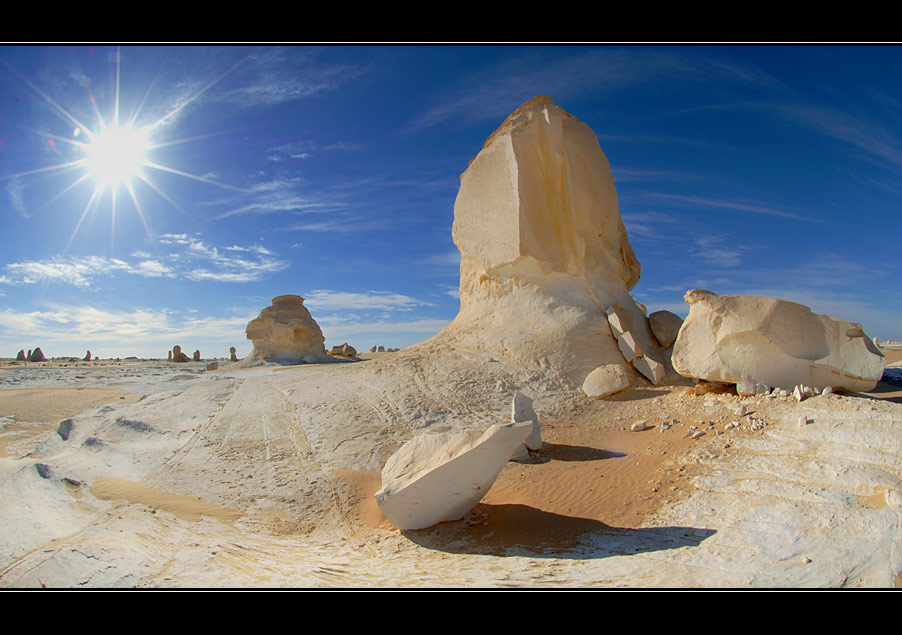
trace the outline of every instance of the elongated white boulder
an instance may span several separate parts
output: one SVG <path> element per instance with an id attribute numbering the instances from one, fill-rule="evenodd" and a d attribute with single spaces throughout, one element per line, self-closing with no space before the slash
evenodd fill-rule
<path id="1" fill-rule="evenodd" d="M 492 134 L 462 176 L 460 189 L 455 203 L 452 236 L 461 253 L 460 312 L 453 322 L 434 339 L 444 345 L 501 354 L 510 361 L 545 372 L 551 367 L 578 387 L 597 366 L 622 361 L 603 310 L 614 303 L 643 320 L 646 316 L 628 293 L 639 281 L 640 269 L 621 217 L 610 166 L 591 128 L 542 95 L 522 105 Z"/>
<path id="2" fill-rule="evenodd" d="M 674 345 L 672 361 L 675 370 L 683 376 L 728 383 L 754 382 L 790 390 L 799 385 L 840 388 L 849 391 L 873 390 L 883 374 L 885 359 L 859 324 L 815 313 L 804 305 L 767 297 L 739 295 L 720 295 L 704 290 L 690 290 L 684 297 L 691 308 Z"/>
<path id="3" fill-rule="evenodd" d="M 397 528 L 403 530 L 422 529 L 442 522 L 460 519 L 484 497 L 511 456 L 522 445 L 533 430 L 532 422 L 494 425 L 484 431 L 452 431 L 440 433 L 428 433 L 412 438 L 390 457 L 382 471 L 382 488 L 374 495 L 387 520 Z"/>
<path id="4" fill-rule="evenodd" d="M 254 360 L 269 360 L 279 362 L 304 362 L 311 363 L 329 360 L 325 350 L 323 333 L 309 311 L 303 304 L 305 298 L 295 295 L 283 295 L 273 298 L 271 306 L 263 309 L 258 317 L 248 323 L 246 330 L 247 339 L 253 340 L 254 347 L 249 359 Z"/>

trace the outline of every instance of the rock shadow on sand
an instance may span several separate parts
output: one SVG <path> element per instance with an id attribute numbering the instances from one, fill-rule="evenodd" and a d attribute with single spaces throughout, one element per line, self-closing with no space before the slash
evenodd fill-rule
<path id="1" fill-rule="evenodd" d="M 578 560 L 597 559 L 621 555 L 632 555 L 698 546 L 716 532 L 710 529 L 668 526 L 632 529 L 613 527 L 593 519 L 566 516 L 519 504 L 492 505 L 480 503 L 462 520 L 444 523 L 427 529 L 402 532 L 404 536 L 421 547 L 451 554 L 573 559 Z"/>
<path id="2" fill-rule="evenodd" d="M 545 443 L 539 454 L 543 455 L 548 460 L 570 462 L 576 462 L 593 461 L 625 457 L 625 453 L 584 446 Z"/>

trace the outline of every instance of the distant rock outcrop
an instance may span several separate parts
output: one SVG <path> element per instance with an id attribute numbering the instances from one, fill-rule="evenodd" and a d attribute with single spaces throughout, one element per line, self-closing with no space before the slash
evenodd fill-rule
<path id="1" fill-rule="evenodd" d="M 193 354 L 193 361 L 197 362 L 201 361 L 201 357 L 200 352 L 199 350 L 195 350 Z"/>
<path id="2" fill-rule="evenodd" d="M 350 357 L 356 357 L 357 353 L 356 349 L 352 346 L 351 346 L 346 342 L 341 345 L 333 346 L 331 350 L 331 355 L 335 356 Z"/>
<path id="3" fill-rule="evenodd" d="M 90 350 L 87 350 L 86 354 L 82 361 L 91 361 L 92 358 Z"/>
<path id="4" fill-rule="evenodd" d="M 22 349 L 17 353 L 16 360 L 19 361 L 27 361 L 27 358 L 24 349 Z"/>
<path id="5" fill-rule="evenodd" d="M 43 353 L 40 347 L 38 347 L 29 352 L 28 361 L 32 362 L 36 362 L 47 361 L 47 359 Z"/>
<path id="6" fill-rule="evenodd" d="M 790 390 L 799 385 L 838 388 L 848 391 L 868 391 L 873 389 L 883 375 L 885 358 L 858 324 L 814 313 L 806 306 L 788 301 L 765 297 L 741 295 L 720 295 L 704 290 L 690 290 L 684 296 L 691 308 L 674 346 L 672 358 L 674 369 L 683 376 L 718 382 L 739 383 L 750 382 Z"/>
<path id="7" fill-rule="evenodd" d="M 578 386 L 592 370 L 606 363 L 621 363 L 622 357 L 603 311 L 616 303 L 638 323 L 646 321 L 644 310 L 628 295 L 640 277 L 640 268 L 621 218 L 611 168 L 591 129 L 542 95 L 521 106 L 494 132 L 463 174 L 454 209 L 453 238 L 461 253 L 460 278 L 460 310 L 457 318 L 434 339 L 441 344 L 493 352 L 503 348 L 506 359 L 538 370 L 550 367 Z M 656 359 L 658 346 L 650 337 L 642 354 Z"/>
<path id="8" fill-rule="evenodd" d="M 238 361 L 236 348 L 234 347 L 230 347 L 230 361 L 232 362 L 236 362 Z"/>
<path id="9" fill-rule="evenodd" d="M 527 422 L 492 426 L 483 432 L 462 430 L 423 434 L 408 441 L 388 460 L 382 472 L 382 487 L 374 496 L 388 520 L 397 528 L 403 530 L 422 529 L 441 522 L 460 519 L 485 496 L 501 470 L 518 448 L 522 446 L 533 430 L 533 422 Z"/>
<path id="10" fill-rule="evenodd" d="M 254 348 L 248 359 L 253 360 L 294 363 L 302 362 L 311 363 L 328 361 L 324 346 L 324 337 L 320 328 L 304 305 L 304 298 L 296 295 L 283 295 L 273 298 L 271 306 L 263 309 L 257 318 L 249 322 L 246 331 L 247 339 L 253 340 Z"/>
<path id="11" fill-rule="evenodd" d="M 189 361 L 188 356 L 184 353 L 179 345 L 175 345 L 171 351 L 172 357 L 171 361 L 181 363 L 185 363 Z"/>

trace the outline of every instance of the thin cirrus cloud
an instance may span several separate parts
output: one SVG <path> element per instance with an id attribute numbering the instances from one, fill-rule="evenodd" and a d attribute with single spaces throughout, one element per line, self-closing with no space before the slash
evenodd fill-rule
<path id="1" fill-rule="evenodd" d="M 215 97 L 218 101 L 224 101 L 247 108 L 276 105 L 329 92 L 371 71 L 369 66 L 337 63 L 326 63 L 316 60 L 317 51 L 292 47 L 263 49 L 255 52 L 248 57 L 240 70 L 234 73 L 235 82 L 227 82 Z"/>
<path id="2" fill-rule="evenodd" d="M 661 193 L 648 193 L 646 196 L 664 203 L 669 203 L 683 207 L 700 207 L 724 209 L 785 218 L 807 222 L 817 222 L 816 219 L 783 209 L 777 208 L 758 202 L 742 202 L 725 200 L 711 199 L 701 197 Z"/>
<path id="3" fill-rule="evenodd" d="M 606 49 L 575 52 L 570 58 L 544 57 L 541 52 L 528 52 L 464 78 L 467 91 L 456 89 L 446 94 L 444 103 L 429 110 L 411 123 L 411 130 L 419 130 L 454 120 L 473 123 L 502 118 L 527 100 L 541 94 L 553 95 L 561 100 L 636 87 L 651 87 L 657 81 L 671 81 L 675 78 L 717 85 L 725 82 L 749 86 L 771 91 L 784 91 L 785 87 L 769 74 L 748 64 L 724 62 L 678 51 L 649 49 Z"/>
<path id="4" fill-rule="evenodd" d="M 42 260 L 32 260 L 7 264 L 0 283 L 11 285 L 52 284 L 65 284 L 81 288 L 96 288 L 97 280 L 119 274 L 135 275 L 147 278 L 183 278 L 195 281 L 213 281 L 239 283 L 258 281 L 267 275 L 286 269 L 291 264 L 275 257 L 273 253 L 261 245 L 216 247 L 208 244 L 196 237 L 185 234 L 165 234 L 158 239 L 158 245 L 169 252 L 161 258 L 152 259 L 144 249 L 133 252 L 129 260 L 99 256 L 58 256 Z"/>
<path id="5" fill-rule="evenodd" d="M 24 312 L 7 309 L 0 311 L 0 343 L 12 336 L 15 341 L 10 340 L 7 345 L 17 346 L 18 342 L 35 341 L 54 344 L 56 348 L 67 347 L 75 350 L 89 342 L 92 347 L 132 348 L 137 340 L 151 346 L 170 346 L 173 341 L 190 341 L 194 346 L 239 338 L 251 316 L 214 317 L 194 316 L 168 310 L 137 308 L 129 310 L 108 310 L 88 305 L 52 304 L 40 310 Z"/>
<path id="6" fill-rule="evenodd" d="M 18 285 L 60 283 L 85 288 L 92 287 L 94 278 L 122 273 L 150 277 L 173 277 L 174 273 L 165 265 L 155 260 L 145 260 L 135 263 L 130 263 L 123 260 L 95 256 L 81 257 L 57 257 L 40 261 L 27 261 L 5 265 L 6 273 L 0 280 L 7 284 Z"/>
<path id="7" fill-rule="evenodd" d="M 374 310 L 397 311 L 408 311 L 420 306 L 431 306 L 430 303 L 405 295 L 391 292 L 371 291 L 359 293 L 324 290 L 315 290 L 306 295 L 306 302 L 309 306 L 318 310 Z"/>

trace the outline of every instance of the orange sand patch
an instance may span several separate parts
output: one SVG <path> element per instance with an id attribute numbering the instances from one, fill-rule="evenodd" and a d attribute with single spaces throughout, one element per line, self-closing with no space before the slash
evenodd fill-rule
<path id="1" fill-rule="evenodd" d="M 161 490 L 121 479 L 108 477 L 102 477 L 96 479 L 90 491 L 96 498 L 113 501 L 126 500 L 131 504 L 142 504 L 153 509 L 168 512 L 183 520 L 195 522 L 205 517 L 215 518 L 228 523 L 236 520 L 243 514 L 235 510 L 210 504 L 196 497 L 170 494 Z"/>
<path id="2" fill-rule="evenodd" d="M 902 348 L 896 349 L 884 349 L 882 348 L 880 349 L 884 356 L 887 364 L 896 363 L 902 361 Z"/>
<path id="3" fill-rule="evenodd" d="M 631 530 L 654 524 L 653 515 L 667 506 L 694 493 L 691 480 L 698 472 L 697 463 L 686 460 L 690 450 L 704 447 L 714 455 L 727 451 L 730 442 L 705 427 L 706 435 L 699 440 L 688 439 L 689 425 L 703 426 L 703 422 L 684 416 L 681 424 L 661 433 L 662 414 L 682 403 L 697 404 L 702 401 L 679 388 L 645 391 L 654 398 L 640 398 L 640 407 L 625 398 L 620 402 L 597 402 L 590 411 L 572 419 L 543 423 L 544 449 L 531 454 L 530 462 L 507 464 L 484 499 L 464 519 L 405 534 L 416 542 L 445 547 L 463 541 L 491 554 L 513 547 L 568 549 L 586 532 Z M 358 525 L 373 529 L 392 530 L 372 496 L 381 486 L 380 473 L 343 470 L 335 472 L 349 488 L 346 516 Z M 628 431 L 634 418 L 647 418 L 652 428 L 641 432 Z"/>
<path id="4" fill-rule="evenodd" d="M 95 407 L 114 402 L 135 402 L 140 398 L 133 394 L 110 388 L 66 387 L 38 387 L 34 388 L 17 388 L 0 390 L 0 416 L 13 416 L 18 423 L 24 421 L 31 422 L 55 423 Z"/>
<path id="5" fill-rule="evenodd" d="M 390 528 L 389 524 L 374 498 L 374 494 L 381 488 L 381 473 L 376 471 L 364 470 L 339 469 L 332 473 L 343 481 L 347 487 L 348 493 L 348 514 L 358 525 L 362 525 L 371 529 Z"/>

